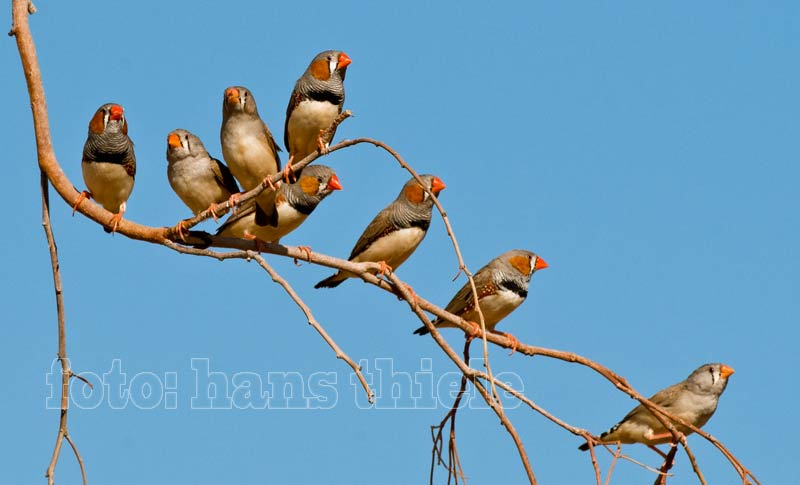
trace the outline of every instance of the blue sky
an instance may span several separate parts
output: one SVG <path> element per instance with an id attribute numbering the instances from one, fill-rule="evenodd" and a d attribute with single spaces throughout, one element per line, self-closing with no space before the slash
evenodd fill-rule
<path id="1" fill-rule="evenodd" d="M 577 352 L 616 370 L 646 396 L 682 379 L 703 362 L 722 361 L 737 369 L 707 430 L 722 441 L 765 483 L 786 483 L 793 458 L 790 431 L 796 405 L 800 223 L 797 211 L 800 13 L 797 2 L 518 2 L 499 7 L 473 2 L 408 3 L 236 2 L 95 2 L 41 2 L 32 23 L 44 78 L 56 155 L 72 182 L 82 189 L 80 157 L 88 122 L 97 107 L 108 100 L 124 105 L 136 147 L 138 174 L 126 217 L 148 225 L 171 225 L 190 214 L 166 183 L 165 137 L 172 128 L 189 128 L 218 157 L 222 90 L 240 84 L 249 87 L 276 139 L 282 140 L 285 107 L 294 82 L 317 51 L 340 48 L 353 59 L 346 81 L 347 105 L 356 115 L 341 126 L 336 139 L 371 136 L 393 145 L 420 171 L 439 175 L 448 186 L 441 196 L 473 271 L 503 251 L 520 246 L 538 252 L 551 266 L 534 277 L 528 301 L 499 327 L 532 344 Z M 428 428 L 443 417 L 455 368 L 430 340 L 410 334 L 419 324 L 397 300 L 354 280 L 328 292 L 311 288 L 328 270 L 272 257 L 268 259 L 294 285 L 342 348 L 366 367 L 385 392 L 396 382 L 400 398 L 382 395 L 376 407 L 366 409 L 345 365 L 337 360 L 282 291 L 253 263 L 204 260 L 106 233 L 55 198 L 52 211 L 64 279 L 70 356 L 75 371 L 108 377 L 101 393 L 83 396 L 78 382 L 69 424 L 93 483 L 419 483 L 427 481 L 431 445 Z M 56 433 L 58 411 L 48 408 L 48 373 L 56 353 L 56 326 L 51 277 L 39 212 L 38 176 L 28 101 L 14 41 L 2 44 L 7 203 L 0 286 L 5 334 L 0 347 L 6 390 L 0 413 L 7 458 L 2 480 L 9 483 L 41 483 Z M 286 242 L 345 257 L 372 215 L 393 199 L 408 176 L 382 151 L 361 145 L 326 157 L 345 189 L 334 194 Z M 533 400 L 570 423 L 600 433 L 636 404 L 588 369 L 543 358 L 530 359 L 491 349 L 493 369 L 510 375 Z M 458 417 L 458 446 L 470 483 L 524 483 L 524 474 L 512 442 L 490 410 L 464 409 Z M 577 448 L 581 441 L 525 408 L 509 410 L 541 483 L 594 483 L 591 463 Z M 421 248 L 397 273 L 426 298 L 444 305 L 464 281 L 450 282 L 458 267 L 441 222 L 437 218 Z M 200 409 L 207 370 L 276 390 L 266 409 L 238 409 L 248 401 L 228 387 L 227 409 Z M 735 483 L 736 473 L 709 443 L 692 436 L 694 451 L 709 483 Z M 652 482 L 652 474 L 630 463 L 619 463 L 612 484 Z M 58 483 L 78 483 L 78 467 L 66 447 L 57 471 Z M 680 454 L 670 484 L 697 483 L 685 456 Z M 283 380 L 302 379 L 306 399 L 282 397 Z M 654 467 L 659 463 L 652 451 L 633 445 L 625 451 Z M 111 394 L 124 372 L 130 395 L 117 399 Z M 404 374 L 421 382 L 412 399 Z M 458 332 L 446 332 L 454 346 L 462 346 Z M 1 16 L 10 26 L 10 7 Z"/>

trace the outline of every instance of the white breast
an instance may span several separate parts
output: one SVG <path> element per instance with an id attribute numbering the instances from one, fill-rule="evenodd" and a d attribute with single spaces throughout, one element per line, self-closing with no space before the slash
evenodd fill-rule
<path id="1" fill-rule="evenodd" d="M 287 147 L 295 162 L 314 152 L 317 148 L 317 141 L 320 131 L 328 128 L 339 113 L 339 107 L 327 101 L 304 100 L 294 108 L 288 121 L 287 130 L 289 134 L 289 147 Z"/>

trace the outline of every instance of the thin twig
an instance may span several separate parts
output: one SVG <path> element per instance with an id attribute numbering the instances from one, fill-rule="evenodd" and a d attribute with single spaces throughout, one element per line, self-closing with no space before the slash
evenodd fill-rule
<path id="1" fill-rule="evenodd" d="M 304 314 L 308 322 L 320 335 L 335 353 L 336 357 L 346 362 L 351 368 L 358 378 L 367 395 L 370 404 L 374 404 L 374 392 L 369 386 L 361 371 L 361 367 L 354 362 L 336 343 L 328 334 L 319 322 L 317 321 L 308 305 L 302 300 L 289 283 L 276 272 L 266 261 L 262 256 L 257 254 L 252 257 L 270 276 L 274 282 L 281 286 Z"/>
<path id="2" fill-rule="evenodd" d="M 437 462 L 441 465 L 445 465 L 448 472 L 448 484 L 453 476 L 456 485 L 460 476 L 466 482 L 466 478 L 462 469 L 456 447 L 455 422 L 458 409 L 466 390 L 467 380 L 466 374 L 462 374 L 459 390 L 455 399 L 450 409 L 438 425 L 431 426 L 431 430 L 433 441 L 433 446 L 431 459 L 430 484 L 433 485 L 434 468 Z M 441 456 L 443 442 L 443 430 L 448 421 L 450 422 L 450 432 L 448 444 L 448 460 L 446 466 Z M 469 362 L 469 347 L 472 339 L 466 338 L 463 353 L 463 358 L 464 362 Z"/>
<path id="3" fill-rule="evenodd" d="M 47 240 L 50 258 L 56 302 L 58 335 L 58 359 L 61 365 L 62 377 L 62 387 L 59 426 L 53 453 L 45 474 L 49 485 L 53 485 L 55 470 L 60 454 L 63 438 L 69 442 L 80 465 L 84 485 L 86 485 L 86 476 L 83 461 L 81 455 L 69 436 L 67 422 L 70 377 L 76 375 L 71 371 L 66 349 L 66 323 L 62 284 L 57 246 L 51 224 L 49 208 L 49 183 L 45 172 L 40 171 L 40 183 L 42 210 L 42 224 Z"/>
<path id="4" fill-rule="evenodd" d="M 667 481 L 668 472 L 673 466 L 677 451 L 677 445 L 672 444 L 669 451 L 665 457 L 664 462 L 660 470 L 661 474 L 655 479 L 654 485 L 666 485 Z"/>
<path id="5" fill-rule="evenodd" d="M 205 249 L 185 247 L 168 240 L 163 244 L 176 251 L 186 254 L 209 257 L 220 260 L 235 259 L 255 260 L 261 268 L 267 272 L 274 282 L 280 285 L 305 315 L 309 324 L 317 331 L 334 352 L 337 358 L 342 360 L 353 370 L 367 395 L 369 404 L 374 404 L 374 392 L 369 386 L 359 365 L 354 362 L 335 342 L 316 319 L 311 310 L 294 290 L 291 285 L 274 270 L 259 253 L 247 250 L 231 252 L 221 252 Z"/>
<path id="6" fill-rule="evenodd" d="M 621 444 L 617 444 L 616 450 L 613 454 L 612 460 L 610 464 L 605 483 L 605 485 L 609 485 L 614 468 L 617 461 L 621 455 Z"/>
<path id="7" fill-rule="evenodd" d="M 77 449 L 77 448 L 69 434 L 68 433 L 64 435 L 64 437 L 70 445 L 72 449 L 76 456 L 80 469 L 83 481 L 83 485 L 87 485 L 86 469 L 85 471 L 84 463 L 80 454 Z"/>
<path id="8" fill-rule="evenodd" d="M 36 52 L 27 17 L 30 3 L 25 0 L 13 0 L 13 33 L 17 44 L 30 98 L 37 149 L 37 159 L 40 167 L 63 200 L 70 205 L 78 197 L 78 192 L 60 167 L 52 147 L 46 103 Z M 685 437 L 676 431 L 671 421 L 686 426 L 714 444 L 731 463 L 745 483 L 749 476 L 759 485 L 759 481 L 716 439 L 664 411 L 636 392 L 624 379 L 590 359 L 571 353 L 521 344 L 517 350 L 521 354 L 530 356 L 539 355 L 587 366 L 603 376 L 621 390 L 639 401 L 658 417 L 665 420 L 665 427 L 680 441 L 692 461 L 693 457 L 685 444 Z M 180 252 L 189 252 L 188 248 L 183 248 L 169 240 L 177 237 L 170 228 L 145 226 L 126 219 L 120 223 L 117 232 L 130 238 L 164 245 Z M 355 271 L 363 280 L 408 300 L 409 294 L 395 280 L 393 285 L 368 273 L 374 266 L 353 263 L 323 255 L 315 255 L 314 263 L 348 271 Z M 427 326 L 432 327 L 423 310 L 445 319 L 464 331 L 470 330 L 466 321 L 418 297 L 408 304 Z M 112 215 L 96 204 L 86 203 L 77 208 L 80 212 L 101 225 Z M 255 250 L 254 242 L 211 237 L 213 246 L 244 250 Z M 483 331 L 484 355 L 487 356 L 488 341 L 508 349 L 511 343 L 506 337 Z M 329 149 L 328 153 L 361 143 L 368 143 L 386 148 L 382 142 L 367 138 L 341 141 Z M 288 257 L 303 258 L 306 254 L 296 248 L 274 245 L 266 251 Z M 429 328 L 434 338 L 447 355 L 458 364 L 458 356 L 448 352 L 448 345 L 435 329 Z M 492 408 L 499 415 L 504 416 L 494 389 L 486 402 L 495 403 Z M 477 376 L 475 370 L 462 363 L 458 368 L 473 381 Z M 321 155 L 316 152 L 303 160 L 295 163 L 295 168 L 310 163 Z M 437 208 L 442 215 L 448 234 L 452 236 L 452 229 L 444 211 L 437 201 Z M 533 477 L 523 448 L 518 447 L 530 477 Z M 223 253 L 212 251 L 201 255 L 227 259 Z M 64 435 L 60 433 L 54 452 L 56 459 Z M 451 236 L 461 266 L 463 261 L 455 239 Z M 55 461 L 48 469 L 48 477 L 53 477 Z M 251 198 L 258 194 L 251 191 L 244 195 Z M 494 386 L 496 379 L 489 377 L 490 386 Z M 193 241 L 197 244 L 205 244 L 205 239 Z M 62 379 L 69 379 L 69 374 L 62 372 Z M 63 412 L 62 420 L 66 425 L 66 416 Z"/>

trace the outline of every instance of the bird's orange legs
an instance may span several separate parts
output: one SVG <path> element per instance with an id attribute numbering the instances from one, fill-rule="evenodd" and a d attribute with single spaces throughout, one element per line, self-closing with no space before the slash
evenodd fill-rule
<path id="1" fill-rule="evenodd" d="M 76 199 L 73 205 L 72 210 L 73 217 L 78 207 L 83 200 L 87 199 L 91 199 L 93 198 L 92 194 L 88 191 L 82 191 Z"/>

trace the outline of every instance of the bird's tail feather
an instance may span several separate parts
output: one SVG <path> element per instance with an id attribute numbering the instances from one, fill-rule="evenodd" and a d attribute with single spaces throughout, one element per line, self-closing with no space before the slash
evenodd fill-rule
<path id="1" fill-rule="evenodd" d="M 317 283 L 314 287 L 315 289 L 324 288 L 333 288 L 338 286 L 348 278 L 342 276 L 339 272 L 333 275 Z"/>

